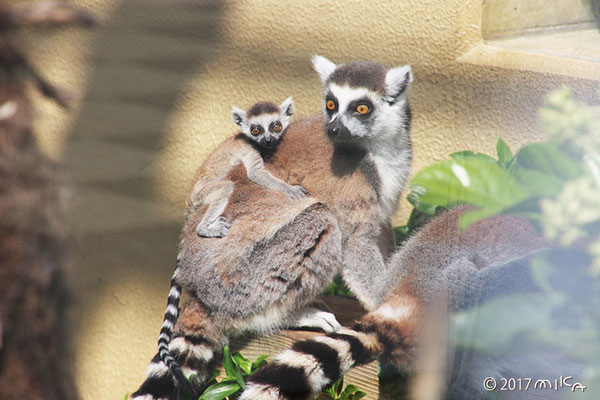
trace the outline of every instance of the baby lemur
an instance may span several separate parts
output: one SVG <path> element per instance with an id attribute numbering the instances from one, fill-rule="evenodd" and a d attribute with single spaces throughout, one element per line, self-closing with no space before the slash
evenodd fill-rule
<path id="1" fill-rule="evenodd" d="M 279 106 L 269 102 L 258 102 L 245 111 L 236 107 L 232 108 L 233 121 L 241 128 L 241 132 L 227 140 L 212 153 L 199 170 L 196 176 L 194 186 L 189 196 L 188 205 L 194 207 L 208 206 L 203 218 L 196 227 L 197 234 L 202 237 L 223 237 L 227 235 L 230 225 L 222 215 L 229 201 L 230 196 L 234 188 L 234 182 L 224 179 L 226 174 L 235 166 L 241 163 L 245 167 L 248 177 L 251 181 L 268 189 L 279 191 L 287 194 L 294 199 L 305 197 L 307 192 L 301 187 L 289 185 L 264 169 L 263 157 L 271 156 L 290 122 L 294 109 L 294 104 L 290 96 Z"/>

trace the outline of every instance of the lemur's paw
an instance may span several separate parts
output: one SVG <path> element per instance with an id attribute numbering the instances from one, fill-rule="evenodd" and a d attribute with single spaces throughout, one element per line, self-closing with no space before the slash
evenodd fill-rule
<path id="1" fill-rule="evenodd" d="M 228 223 L 224 217 L 220 216 L 218 219 L 211 223 L 206 225 L 201 223 L 197 225 L 196 231 L 198 235 L 202 237 L 215 238 L 222 238 L 227 236 L 231 225 Z"/>
<path id="2" fill-rule="evenodd" d="M 295 186 L 289 186 L 288 190 L 288 194 L 292 199 L 296 199 L 305 198 L 307 194 L 307 190 L 302 187 L 298 185 L 293 185 Z"/>
<path id="3" fill-rule="evenodd" d="M 307 307 L 315 308 L 320 310 L 323 311 L 332 313 L 332 310 L 324 301 L 317 299 L 308 303 Z"/>
<path id="4" fill-rule="evenodd" d="M 292 322 L 292 327 L 303 328 L 316 328 L 322 330 L 327 333 L 335 332 L 343 328 L 336 319 L 335 315 L 329 312 L 323 311 L 313 307 L 306 307 L 297 311 Z"/>

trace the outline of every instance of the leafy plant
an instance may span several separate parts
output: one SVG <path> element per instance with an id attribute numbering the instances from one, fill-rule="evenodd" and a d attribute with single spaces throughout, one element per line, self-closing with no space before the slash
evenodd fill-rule
<path id="1" fill-rule="evenodd" d="M 336 275 L 331 283 L 327 286 L 323 292 L 324 295 L 331 296 L 344 296 L 348 297 L 355 298 L 355 296 L 347 286 L 340 275 Z"/>
<path id="2" fill-rule="evenodd" d="M 408 239 L 413 232 L 431 220 L 434 216 L 436 214 L 446 209 L 440 206 L 432 210 L 431 214 L 426 213 L 422 211 L 417 208 L 413 208 L 410 215 L 406 225 L 394 227 L 394 234 L 397 246 L 401 245 L 404 241 Z"/>
<path id="3" fill-rule="evenodd" d="M 423 169 L 412 179 L 408 199 L 419 211 L 432 215 L 439 207 L 450 207 L 459 203 L 467 203 L 477 206 L 478 210 L 464 215 L 461 221 L 461 229 L 483 217 L 506 213 L 514 214 L 530 218 L 539 224 L 543 221 L 540 199 L 554 197 L 563 191 L 566 184 L 586 176 L 591 177 L 600 173 L 600 139 L 596 129 L 599 123 L 591 117 L 594 113 L 573 101 L 568 91 L 563 90 L 549 96 L 545 107 L 541 112 L 543 124 L 550 131 L 551 141 L 528 144 L 520 149 L 514 156 L 506 143 L 500 138 L 497 143 L 497 159 L 484 154 L 465 151 L 450 154 L 451 158 Z M 585 111 L 582 118 L 572 117 L 572 110 Z"/>
<path id="4" fill-rule="evenodd" d="M 232 353 L 227 345 L 223 348 L 223 361 L 222 365 L 225 375 L 221 380 L 217 380 L 220 373 L 219 369 L 214 369 L 212 375 L 207 384 L 208 386 L 197 400 L 222 400 L 226 399 L 233 400 L 238 398 L 245 388 L 246 382 L 251 374 L 267 363 L 267 355 L 260 355 L 255 361 L 251 361 L 238 352 Z M 343 388 L 343 379 L 341 379 L 324 390 L 321 398 L 328 400 L 358 400 L 367 395 L 352 384 Z M 187 400 L 186 395 L 180 395 L 180 400 Z M 128 400 L 129 396 L 127 393 L 125 400 Z M 189 395 L 189 400 L 193 400 Z"/>
<path id="5" fill-rule="evenodd" d="M 502 141 L 498 141 L 496 165 L 489 168 L 491 185 L 498 185 L 500 181 L 514 186 L 515 199 L 501 198 L 490 204 L 481 204 L 478 198 L 456 195 L 458 189 L 447 191 L 452 195 L 440 202 L 447 205 L 453 201 L 462 201 L 480 206 L 482 211 L 463 220 L 463 227 L 481 215 L 500 213 L 510 213 L 524 216 L 535 222 L 546 237 L 554 241 L 557 247 L 535 254 L 529 266 L 533 280 L 541 290 L 535 292 L 501 297 L 473 309 L 455 314 L 452 319 L 451 337 L 456 348 L 482 353 L 492 357 L 507 355 L 548 354 L 546 361 L 552 371 L 563 371 L 585 386 L 585 398 L 599 398 L 600 390 L 600 251 L 600 119 L 594 109 L 574 101 L 569 91 L 564 89 L 549 95 L 540 116 L 550 140 L 525 146 L 511 157 L 510 150 Z M 441 190 L 435 186 L 439 183 L 428 177 L 441 172 L 447 172 L 447 166 L 439 164 L 419 181 L 417 200 L 432 199 L 438 201 Z M 469 161 L 463 165 L 469 178 L 480 188 L 476 173 L 471 175 L 475 162 Z M 572 395 L 567 387 L 563 393 Z"/>
<path id="6" fill-rule="evenodd" d="M 223 352 L 223 366 L 226 376 L 219 381 L 216 380 L 219 374 L 219 369 L 214 369 L 212 377 L 209 381 L 209 385 L 197 400 L 222 400 L 227 398 L 232 399 L 236 399 L 245 387 L 245 383 L 250 375 L 266 362 L 267 355 L 263 355 L 259 357 L 253 362 L 248 359 L 238 352 L 232 354 L 228 346 L 226 345 Z"/>
<path id="7" fill-rule="evenodd" d="M 358 400 L 366 396 L 366 393 L 360 390 L 354 385 L 350 384 L 344 387 L 342 378 L 333 384 L 323 390 L 322 395 L 318 398 L 321 400 Z"/>

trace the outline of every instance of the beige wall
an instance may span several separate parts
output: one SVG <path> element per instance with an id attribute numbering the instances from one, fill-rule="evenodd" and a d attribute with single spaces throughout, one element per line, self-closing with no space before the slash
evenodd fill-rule
<path id="1" fill-rule="evenodd" d="M 79 90 L 82 96 L 68 112 L 38 98 L 35 103 L 40 112 L 37 122 L 40 143 L 49 154 L 64 162 L 73 179 L 73 237 L 82 272 L 75 345 L 79 385 L 83 399 L 118 399 L 141 383 L 145 366 L 155 351 L 183 212 L 183 199 L 194 170 L 219 142 L 236 130 L 229 117 L 231 105 L 246 107 L 258 99 L 280 101 L 293 94 L 299 115 L 320 111 L 320 85 L 309 61 L 312 54 L 320 53 L 337 62 L 359 59 L 373 59 L 392 66 L 410 62 L 416 77 L 412 91 L 415 171 L 457 150 L 468 148 L 493 154 L 497 136 L 502 136 L 513 148 L 541 137 L 536 115 L 545 93 L 563 84 L 573 87 L 578 97 L 598 102 L 599 64 L 493 47 L 481 42 L 482 0 L 324 1 L 275 0 L 182 2 L 177 6 L 127 1 L 80 0 L 103 19 L 102 26 L 91 32 L 73 30 L 52 34 L 45 32 L 31 32 L 31 56 L 42 71 L 54 81 Z M 407 208 L 403 201 L 396 222 L 403 222 Z"/>

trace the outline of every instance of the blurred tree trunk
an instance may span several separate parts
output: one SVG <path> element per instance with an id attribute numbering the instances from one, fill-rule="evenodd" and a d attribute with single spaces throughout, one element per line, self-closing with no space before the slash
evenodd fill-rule
<path id="1" fill-rule="evenodd" d="M 22 27 L 30 25 L 90 24 L 92 20 L 89 14 L 70 7 L 66 3 L 40 2 L 10 6 L 0 3 L 0 399 L 59 400 L 73 400 L 78 398 L 73 376 L 72 359 L 70 355 L 68 314 L 70 295 L 67 283 L 72 263 L 68 256 L 65 226 L 65 183 L 59 166 L 41 153 L 34 138 L 31 125 L 32 111 L 25 94 L 25 83 L 29 78 L 43 95 L 66 107 L 68 94 L 51 85 L 31 67 L 13 40 Z"/>

